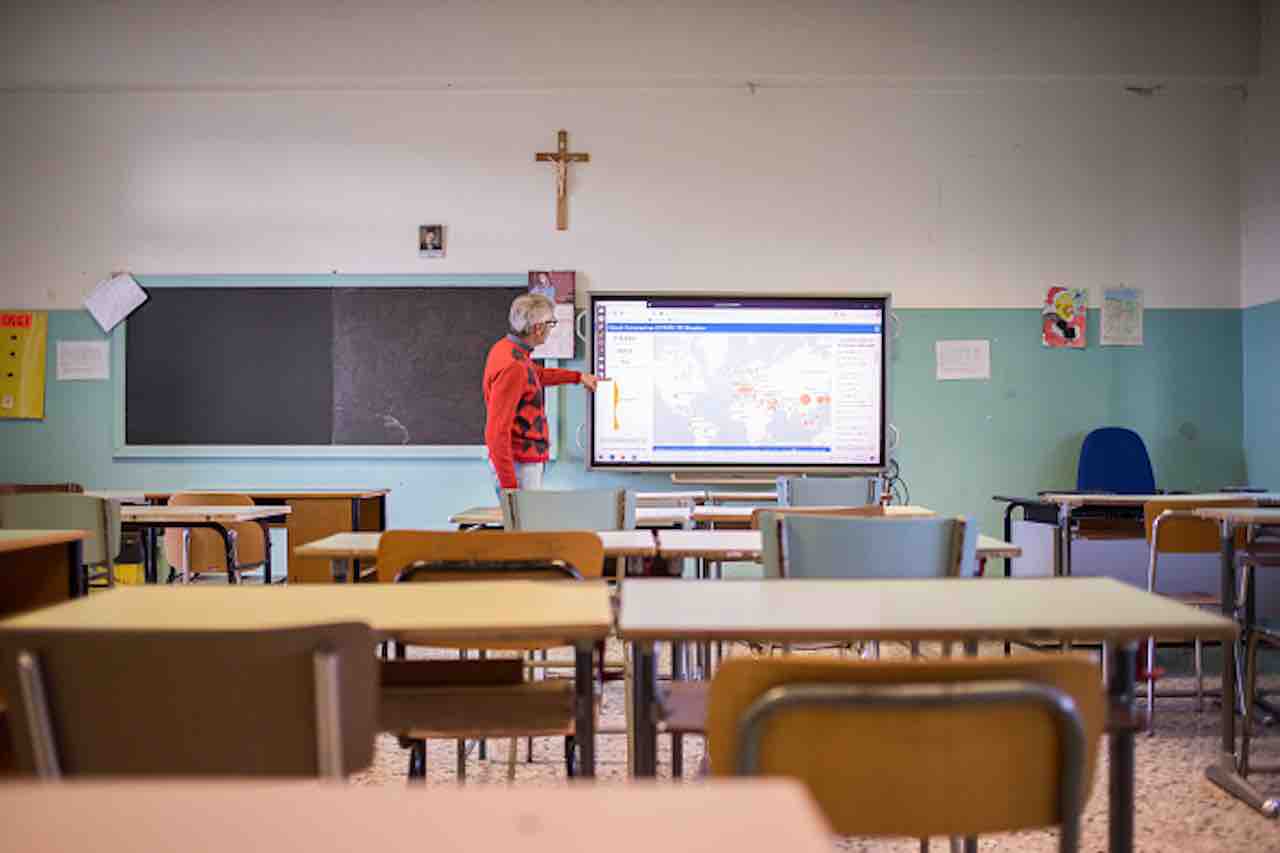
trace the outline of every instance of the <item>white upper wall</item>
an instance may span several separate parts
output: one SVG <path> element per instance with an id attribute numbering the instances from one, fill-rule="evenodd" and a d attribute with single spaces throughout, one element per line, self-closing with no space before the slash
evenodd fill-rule
<path id="1" fill-rule="evenodd" d="M 798 3 L 784 13 L 760 3 L 573 3 L 526 3 L 352 4 L 261 4 L 237 2 L 6 4 L 0 14 L 0 188 L 0 255 L 7 259 L 3 307 L 71 308 L 107 273 L 517 272 L 538 267 L 577 268 L 586 286 L 604 289 L 890 289 L 902 307 L 1032 307 L 1051 283 L 1100 289 L 1119 284 L 1145 288 L 1150 307 L 1236 307 L 1241 301 L 1241 100 L 1231 88 L 1256 68 L 1256 6 L 1241 2 L 930 2 Z M 562 126 L 593 161 L 571 170 L 570 232 L 554 231 L 551 169 L 532 161 Z M 447 227 L 447 258 L 418 258 L 415 226 L 433 222 Z M 1125 91 L 1125 84 L 1166 85 L 1150 98 Z"/>
<path id="2" fill-rule="evenodd" d="M 0 85 L 10 88 L 206 87 L 381 87 L 440 85 L 531 85 L 702 84 L 750 79 L 809 81 L 865 76 L 900 78 L 1015 77 L 1185 77 L 1239 79 L 1255 72 L 1257 0 L 797 0 L 785 4 L 763 0 L 363 0 L 218 0 L 9 0 L 0 12 Z"/>
<path id="3" fill-rule="evenodd" d="M 1260 59 L 1260 76 L 1251 82 L 1243 119 L 1242 138 L 1242 299 L 1244 305 L 1249 306 L 1280 300 L 1280 0 L 1265 0 L 1262 11 L 1262 39 Z"/>

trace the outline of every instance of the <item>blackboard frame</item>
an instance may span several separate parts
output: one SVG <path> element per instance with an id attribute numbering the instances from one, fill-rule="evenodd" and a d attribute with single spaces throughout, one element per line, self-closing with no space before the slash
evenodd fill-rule
<path id="1" fill-rule="evenodd" d="M 119 324 L 111 334 L 113 399 L 113 458 L 390 458 L 486 458 L 484 443 L 445 445 L 434 444 L 384 445 L 361 444 L 263 445 L 235 444 L 129 444 L 126 439 L 126 388 L 127 322 Z M 527 273 L 487 274 L 283 275 L 135 275 L 143 289 L 172 288 L 291 288 L 402 288 L 411 287 L 434 288 L 522 288 L 527 286 Z M 559 401 L 558 388 L 545 389 L 549 433 L 552 437 L 550 452 L 552 460 L 557 458 L 560 435 L 558 419 Z M 556 366 L 556 360 L 547 360 L 547 366 Z"/>

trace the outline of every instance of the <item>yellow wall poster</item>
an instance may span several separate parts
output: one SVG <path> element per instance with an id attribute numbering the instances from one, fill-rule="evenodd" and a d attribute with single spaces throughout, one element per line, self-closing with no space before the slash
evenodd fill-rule
<path id="1" fill-rule="evenodd" d="M 0 310 L 0 405 L 0 418 L 17 419 L 43 419 L 44 412 L 47 333 L 47 312 Z"/>

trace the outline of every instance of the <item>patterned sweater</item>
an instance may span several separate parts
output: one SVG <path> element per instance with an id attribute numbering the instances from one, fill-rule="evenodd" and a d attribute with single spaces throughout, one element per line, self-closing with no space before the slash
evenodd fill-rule
<path id="1" fill-rule="evenodd" d="M 581 374 L 577 371 L 543 367 L 531 358 L 532 348 L 517 336 L 508 335 L 491 346 L 486 361 L 483 380 L 483 391 L 486 407 L 485 442 L 501 488 L 517 488 L 514 463 L 545 462 L 549 457 L 548 427 L 544 407 L 544 386 L 575 383 L 580 382 Z"/>

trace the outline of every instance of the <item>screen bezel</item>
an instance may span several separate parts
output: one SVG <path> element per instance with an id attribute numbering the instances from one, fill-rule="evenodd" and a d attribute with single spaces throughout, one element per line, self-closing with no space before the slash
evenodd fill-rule
<path id="1" fill-rule="evenodd" d="M 778 293 L 735 293 L 711 291 L 685 292 L 619 291 L 590 291 L 588 295 L 588 324 L 590 328 L 587 361 L 588 370 L 594 372 L 596 365 L 596 306 L 598 301 L 667 299 L 674 300 L 731 300 L 736 302 L 825 300 L 874 301 L 882 303 L 883 317 L 881 328 L 881 414 L 879 436 L 879 464 L 852 463 L 831 465 L 759 463 L 667 462 L 643 463 L 630 461 L 597 462 L 595 451 L 595 396 L 590 394 L 585 415 L 587 438 L 585 450 L 587 470 L 634 473 L 676 472 L 681 473 L 719 473 L 765 475 L 810 474 L 849 475 L 882 475 L 889 466 L 889 436 L 890 422 L 889 385 L 892 301 L 889 293 L 858 293 L 825 291 Z"/>

